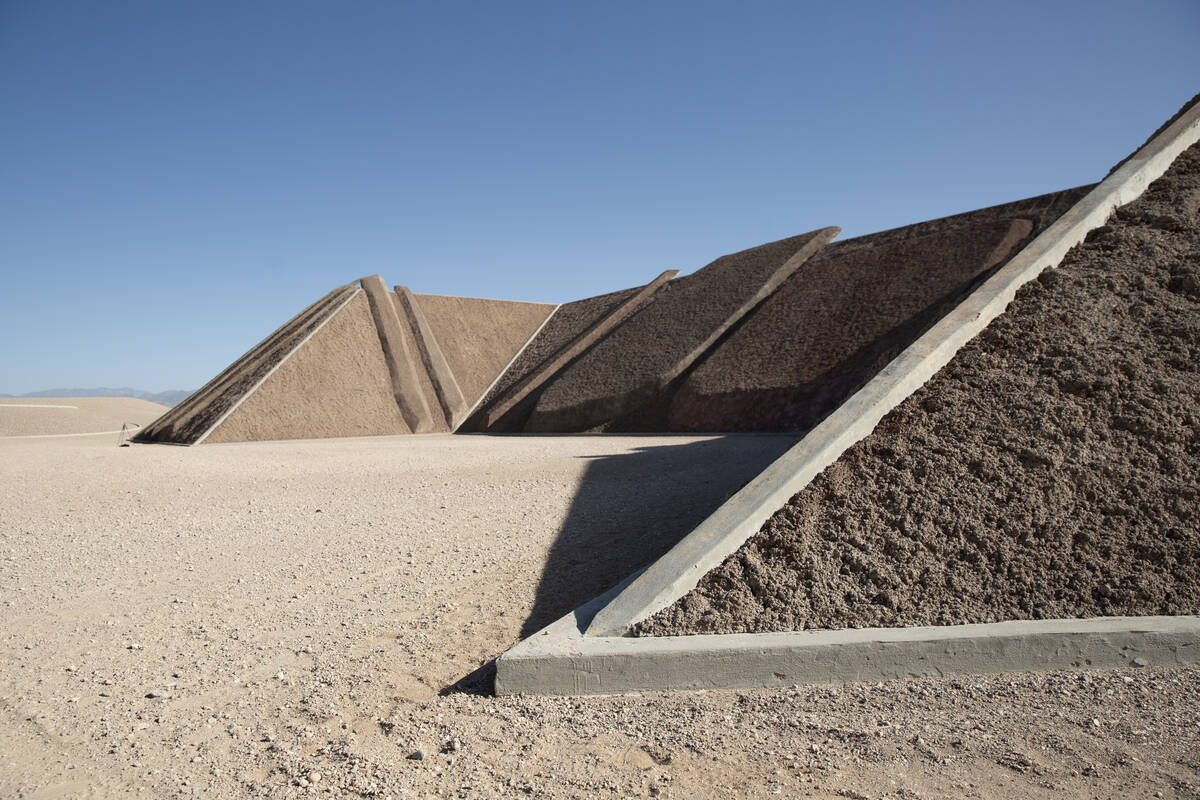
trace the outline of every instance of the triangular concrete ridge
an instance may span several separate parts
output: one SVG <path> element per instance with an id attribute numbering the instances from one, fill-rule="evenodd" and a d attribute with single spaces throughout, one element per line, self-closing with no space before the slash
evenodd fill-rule
<path id="1" fill-rule="evenodd" d="M 136 441 L 189 444 L 382 435 L 451 431 L 556 308 L 553 304 L 415 295 L 402 286 L 390 291 L 377 274 L 335 289 L 267 337 L 193 395 L 141 431 Z M 455 318 L 471 339 L 487 338 L 487 345 L 472 348 L 456 337 Z"/>
<path id="2" fill-rule="evenodd" d="M 1019 249 L 1072 205 L 1089 187 L 1081 187 L 834 243 L 840 228 L 830 227 L 727 255 L 684 277 L 669 269 L 645 285 L 561 305 L 416 293 L 402 285 L 390 290 L 378 274 L 337 288 L 285 324 L 202 388 L 143 431 L 138 441 L 184 444 L 440 432 L 806 431 Z"/>
<path id="3" fill-rule="evenodd" d="M 560 305 L 415 293 L 403 285 L 389 291 L 381 276 L 371 276 L 335 289 L 281 327 L 193 395 L 142 431 L 138 441 L 182 444 L 434 432 L 651 432 L 808 431 L 1066 212 L 1093 187 L 1079 187 L 834 243 L 839 228 L 826 228 L 726 255 L 682 278 L 672 269 L 641 286 Z"/>

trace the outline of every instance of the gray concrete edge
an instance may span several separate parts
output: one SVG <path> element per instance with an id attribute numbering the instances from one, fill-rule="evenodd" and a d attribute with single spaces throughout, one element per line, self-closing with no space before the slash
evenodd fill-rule
<path id="1" fill-rule="evenodd" d="M 498 659 L 495 690 L 498 695 L 525 694 L 560 695 L 609 694 L 671 690 L 738 689 L 1025 671 L 1191 665 L 1200 664 L 1200 616 L 1113 617 L 1022 621 L 932 627 L 882 628 L 668 637 L 595 637 L 582 634 L 578 611 L 563 618 L 518 644 Z"/>
<path id="2" fill-rule="evenodd" d="M 1019 287 L 1038 276 L 1044 269 L 1058 265 L 1069 249 L 1082 241 L 1089 232 L 1105 223 L 1113 209 L 1136 199 L 1152 181 L 1160 177 L 1181 152 L 1200 139 L 1200 107 L 1198 103 L 1154 138 L 1051 225 L 794 446 L 713 513 L 597 614 L 586 632 L 592 636 L 621 636 L 633 625 L 675 602 L 754 534 L 769 517 L 856 442 L 866 437 L 882 418 L 945 366 L 959 349 L 1005 311 Z"/>
<path id="3" fill-rule="evenodd" d="M 466 401 L 440 346 L 416 298 L 408 287 L 396 285 L 392 288 L 408 323 L 421 356 L 422 363 L 432 383 L 448 427 L 452 429 L 457 425 L 466 406 Z"/>

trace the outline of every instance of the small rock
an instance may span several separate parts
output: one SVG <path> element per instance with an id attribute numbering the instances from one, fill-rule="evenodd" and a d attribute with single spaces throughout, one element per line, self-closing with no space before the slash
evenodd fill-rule
<path id="1" fill-rule="evenodd" d="M 408 760 L 420 761 L 425 759 L 427 755 L 426 751 L 423 749 L 418 749 L 406 756 Z"/>
<path id="2" fill-rule="evenodd" d="M 309 773 L 308 777 L 308 781 L 313 784 L 319 783 L 322 779 L 322 773 L 314 771 Z"/>
<path id="3" fill-rule="evenodd" d="M 65 667 L 65 671 L 70 672 L 76 672 L 77 668 L 75 664 L 70 664 Z"/>
<path id="4" fill-rule="evenodd" d="M 1144 657 L 1138 656 L 1132 659 L 1132 665 L 1139 667 L 1143 667 L 1148 666 L 1148 662 Z"/>
<path id="5" fill-rule="evenodd" d="M 458 752 L 461 748 L 461 741 L 456 737 L 448 739 L 443 745 L 442 751 L 446 753 L 453 753 Z"/>

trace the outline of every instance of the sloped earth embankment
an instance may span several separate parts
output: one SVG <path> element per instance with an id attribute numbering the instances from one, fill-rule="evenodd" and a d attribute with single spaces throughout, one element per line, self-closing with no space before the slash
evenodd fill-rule
<path id="1" fill-rule="evenodd" d="M 640 636 L 967 623 L 1017 619 L 1196 613 L 1200 610 L 1200 274 L 1200 146 L 1192 146 L 1145 193 L 1068 253 L 1062 264 L 1021 289 L 1009 310 L 955 356 L 951 363 L 772 517 L 762 529 L 680 601 L 637 626 Z"/>

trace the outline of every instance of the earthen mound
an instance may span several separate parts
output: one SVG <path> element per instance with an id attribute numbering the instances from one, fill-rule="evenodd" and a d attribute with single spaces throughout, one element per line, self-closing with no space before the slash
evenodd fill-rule
<path id="1" fill-rule="evenodd" d="M 821 628 L 942 624 L 1111 615 L 1200 613 L 1200 351 L 1200 146 L 1192 146 L 1140 199 L 1120 209 L 1054 268 L 1020 290 L 1010 309 L 956 355 L 952 362 L 771 518 L 760 531 L 681 600 L 638 626 L 639 634 L 755 632 Z"/>

